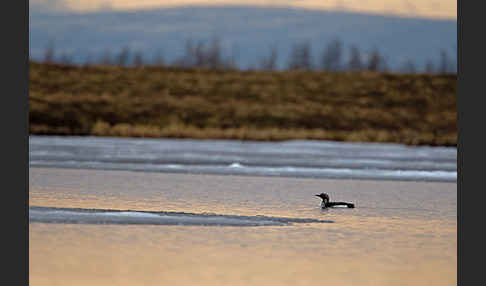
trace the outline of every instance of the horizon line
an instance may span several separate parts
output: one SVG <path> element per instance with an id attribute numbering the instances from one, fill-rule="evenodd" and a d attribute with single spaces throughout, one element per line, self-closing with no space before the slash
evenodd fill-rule
<path id="1" fill-rule="evenodd" d="M 33 5 L 41 7 L 50 12 L 65 12 L 73 14 L 91 14 L 111 12 L 147 12 L 157 10 L 165 10 L 181 8 L 225 8 L 229 7 L 236 8 L 273 8 L 278 9 L 301 10 L 320 12 L 335 12 L 359 14 L 365 15 L 414 19 L 453 21 L 457 21 L 457 13 L 453 18 L 452 16 L 436 15 L 414 14 L 403 12 L 389 11 L 391 12 L 364 10 L 347 7 L 332 7 L 328 8 L 292 5 L 276 4 L 260 4 L 254 3 L 248 4 L 238 3 L 220 4 L 222 3 L 192 4 L 168 4 L 148 5 L 140 8 L 134 7 L 124 7 L 102 6 L 94 8 L 90 8 L 82 9 L 74 7 L 67 7 L 49 8 L 44 5 L 40 5 L 33 3 Z M 29 4 L 29 10 L 31 9 Z"/>

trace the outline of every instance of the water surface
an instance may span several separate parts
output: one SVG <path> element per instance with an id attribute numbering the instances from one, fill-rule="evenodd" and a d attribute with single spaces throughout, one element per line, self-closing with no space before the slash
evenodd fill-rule
<path id="1" fill-rule="evenodd" d="M 42 167 L 83 168 L 106 170 L 130 170 L 134 171 L 203 174 L 239 175 L 295 177 L 358 179 L 457 182 L 457 149 L 442 147 L 418 147 L 395 144 L 357 143 L 300 140 L 279 142 L 263 142 L 220 140 L 105 138 L 101 137 L 63 137 L 29 136 L 29 158 L 30 166 Z"/>
<path id="2" fill-rule="evenodd" d="M 457 234 L 456 183 L 314 178 L 304 177 L 195 174 L 64 168 L 43 168 L 32 166 L 29 170 L 29 272 L 31 285 L 306 285 L 329 284 L 350 285 L 456 285 L 457 251 Z M 357 208 L 321 210 L 315 193 L 327 192 L 333 200 L 353 202 Z M 388 156 L 400 156 L 392 152 Z"/>

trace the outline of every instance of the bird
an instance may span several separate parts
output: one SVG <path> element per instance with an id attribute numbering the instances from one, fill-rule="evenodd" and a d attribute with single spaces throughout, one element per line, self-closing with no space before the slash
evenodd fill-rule
<path id="1" fill-rule="evenodd" d="M 340 202 L 330 202 L 330 198 L 328 194 L 324 193 L 323 193 L 315 195 L 315 196 L 319 197 L 322 199 L 321 206 L 323 208 L 325 208 L 337 206 L 345 206 L 349 208 L 355 208 L 354 203 Z"/>

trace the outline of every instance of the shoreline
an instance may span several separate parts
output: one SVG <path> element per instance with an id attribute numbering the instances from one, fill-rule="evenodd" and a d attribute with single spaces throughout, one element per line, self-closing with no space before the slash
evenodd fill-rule
<path id="1" fill-rule="evenodd" d="M 268 130 L 228 129 L 214 129 L 194 128 L 182 129 L 172 127 L 160 128 L 153 126 L 143 126 L 140 130 L 138 126 L 134 126 L 127 124 L 106 127 L 107 132 L 93 133 L 88 134 L 82 133 L 72 133 L 55 128 L 34 125 L 30 128 L 37 131 L 30 131 L 28 135 L 39 136 L 80 137 L 132 138 L 137 139 L 141 138 L 148 139 L 177 139 L 210 140 L 233 140 L 251 142 L 279 142 L 297 140 L 326 141 L 353 143 L 362 143 L 395 144 L 407 146 L 430 147 L 452 147 L 457 148 L 457 143 L 440 143 L 426 139 L 413 139 L 400 141 L 388 140 L 388 136 L 374 137 L 379 135 L 372 131 L 367 134 L 372 137 L 367 141 L 359 136 L 364 132 L 349 133 L 343 132 L 338 135 L 332 135 L 320 130 L 313 131 L 303 130 Z M 400 133 L 389 136 L 397 136 L 401 137 Z M 124 132 L 120 132 L 120 128 L 123 128 Z M 267 135 L 270 133 L 275 133 L 272 135 Z"/>
<path id="2" fill-rule="evenodd" d="M 296 139 L 310 139 L 355 142 L 391 142 L 409 145 L 457 146 L 457 76 L 446 74 L 398 74 L 382 72 L 268 71 L 223 71 L 143 66 L 138 68 L 107 66 L 78 66 L 29 62 L 29 133 L 51 135 L 97 135 L 127 137 L 226 139 L 273 141 Z"/>

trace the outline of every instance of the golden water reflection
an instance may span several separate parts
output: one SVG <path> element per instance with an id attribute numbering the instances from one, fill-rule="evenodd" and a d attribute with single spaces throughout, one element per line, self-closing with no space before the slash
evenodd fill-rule
<path id="1" fill-rule="evenodd" d="M 228 215 L 262 215 L 284 217 L 315 218 L 335 221 L 331 223 L 295 224 L 288 226 L 234 227 L 201 226 L 60 224 L 29 223 L 29 285 L 316 285 L 333 283 L 340 285 L 457 285 L 457 254 L 456 184 L 446 183 L 365 181 L 231 176 L 213 176 L 112 171 L 31 168 L 29 174 L 29 206 L 157 211 L 209 212 Z M 321 211 L 313 194 L 319 189 L 325 189 L 345 200 L 351 198 L 357 205 L 356 209 Z"/>
<path id="2" fill-rule="evenodd" d="M 402 222 L 398 225 L 390 226 L 390 221 L 375 219 L 366 221 L 349 219 L 345 223 L 296 225 L 288 227 L 217 227 L 86 225 L 70 225 L 34 223 L 29 226 L 30 239 L 29 260 L 31 285 L 252 285 L 309 285 L 324 281 L 341 285 L 452 285 L 456 285 L 456 245 L 454 224 L 436 226 L 431 222 L 420 225 L 415 221 Z"/>

